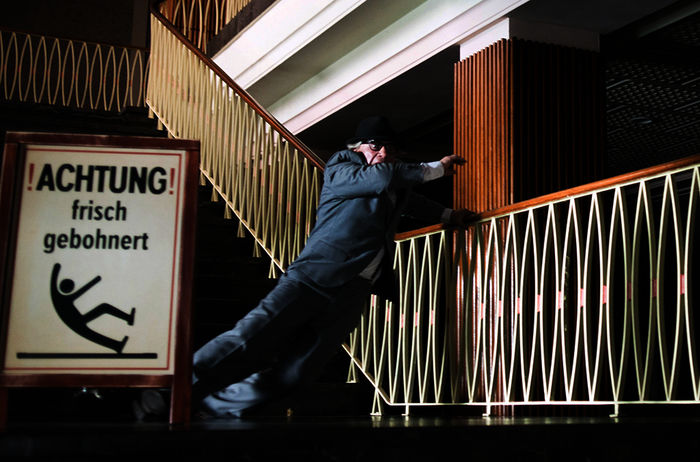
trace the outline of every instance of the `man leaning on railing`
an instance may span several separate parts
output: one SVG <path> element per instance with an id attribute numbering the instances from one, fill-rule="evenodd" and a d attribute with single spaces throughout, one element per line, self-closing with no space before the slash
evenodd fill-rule
<path id="1" fill-rule="evenodd" d="M 248 415 L 262 404 L 277 398 L 318 375 L 327 361 L 358 322 L 364 302 L 371 291 L 394 301 L 398 298 L 392 267 L 394 236 L 400 215 L 404 213 L 425 221 L 463 225 L 471 212 L 449 209 L 411 191 L 412 186 L 451 174 L 466 161 L 454 154 L 430 163 L 403 163 L 395 161 L 397 137 L 386 118 L 376 116 L 363 120 L 357 127 L 356 136 L 347 142 L 348 148 L 333 155 L 326 166 L 316 223 L 301 254 L 288 268 L 274 289 L 231 330 L 216 337 L 195 353 L 193 372 L 193 405 L 199 408 L 199 416 L 236 417 Z"/>

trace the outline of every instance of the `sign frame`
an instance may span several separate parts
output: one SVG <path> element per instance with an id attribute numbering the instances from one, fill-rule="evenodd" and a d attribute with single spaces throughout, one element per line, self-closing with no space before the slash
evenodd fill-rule
<path id="1" fill-rule="evenodd" d="M 152 388 L 171 388 L 169 423 L 189 423 L 191 402 L 192 341 L 191 311 L 193 282 L 200 146 L 199 141 L 152 137 L 142 137 L 114 135 L 64 134 L 53 133 L 9 132 L 5 136 L 4 152 L 0 174 L 0 426 L 4 426 L 7 418 L 9 388 L 32 387 L 97 387 L 112 388 L 129 387 Z M 34 372 L 8 373 L 5 366 L 10 305 L 17 247 L 20 207 L 24 185 L 25 162 L 29 145 L 87 149 L 91 148 L 102 149 L 109 148 L 157 151 L 182 151 L 184 155 L 181 165 L 182 183 L 182 199 L 176 206 L 181 214 L 179 238 L 175 240 L 178 263 L 173 279 L 177 281 L 177 301 L 175 309 L 172 367 L 173 373 L 160 374 L 135 372 L 119 373 Z"/>

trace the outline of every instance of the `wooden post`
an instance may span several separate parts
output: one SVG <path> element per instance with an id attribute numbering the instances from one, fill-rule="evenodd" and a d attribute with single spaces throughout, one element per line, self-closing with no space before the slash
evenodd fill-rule
<path id="1" fill-rule="evenodd" d="M 454 182 L 455 206 L 482 212 L 571 187 L 602 179 L 604 174 L 603 95 L 599 53 L 515 39 L 504 39 L 455 64 L 454 119 L 455 152 L 467 158 L 467 168 L 459 171 Z"/>
<path id="2" fill-rule="evenodd" d="M 454 151 L 467 159 L 466 168 L 459 170 L 454 180 L 454 207 L 483 212 L 601 179 L 604 175 L 603 94 L 599 53 L 515 39 L 503 39 L 478 52 L 455 65 L 454 118 Z M 494 335 L 496 313 L 489 313 L 484 331 Z M 514 410 L 503 405 L 491 410 L 498 415 L 512 415 Z M 493 399 L 503 399 L 503 384 L 499 382 Z M 464 300 L 468 307 L 475 300 Z"/>

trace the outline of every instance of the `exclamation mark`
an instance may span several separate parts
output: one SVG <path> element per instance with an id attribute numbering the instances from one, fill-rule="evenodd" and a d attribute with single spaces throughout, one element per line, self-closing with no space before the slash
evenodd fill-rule
<path id="1" fill-rule="evenodd" d="M 28 190 L 31 191 L 32 189 L 33 180 L 34 170 L 34 164 L 32 163 L 30 163 L 29 168 L 29 179 Z"/>
<path id="2" fill-rule="evenodd" d="M 175 173 L 175 169 L 171 167 L 170 172 L 170 193 L 172 196 L 173 192 L 174 178 Z"/>

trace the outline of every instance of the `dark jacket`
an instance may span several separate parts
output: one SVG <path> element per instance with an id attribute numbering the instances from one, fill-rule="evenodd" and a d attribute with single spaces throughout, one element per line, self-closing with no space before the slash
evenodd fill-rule
<path id="1" fill-rule="evenodd" d="M 372 292 L 396 300 L 392 266 L 395 230 L 402 212 L 422 220 L 433 223 L 439 222 L 444 206 L 411 192 L 411 187 L 423 182 L 424 171 L 420 164 L 398 163 L 385 163 L 374 165 L 367 165 L 363 155 L 353 151 L 346 150 L 335 153 L 326 165 L 315 225 L 300 255 L 288 268 L 287 274 L 322 291 L 342 286 L 362 272 L 383 247 L 384 255 L 381 267 L 381 275 Z"/>

